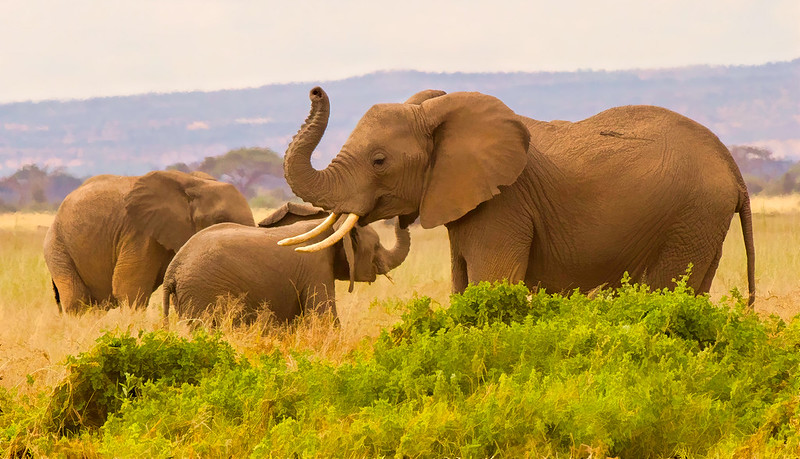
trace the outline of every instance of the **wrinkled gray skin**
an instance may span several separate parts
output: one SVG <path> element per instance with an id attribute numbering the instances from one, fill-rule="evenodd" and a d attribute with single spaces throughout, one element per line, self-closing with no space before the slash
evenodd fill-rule
<path id="1" fill-rule="evenodd" d="M 254 227 L 231 224 L 217 225 L 197 233 L 180 249 L 167 269 L 164 282 L 164 316 L 168 315 L 172 299 L 175 298 L 174 308 L 180 317 L 197 318 L 221 296 L 243 297 L 245 309 L 241 318 L 246 323 L 253 322 L 265 302 L 278 321 L 288 321 L 309 310 L 336 312 L 334 280 L 349 280 L 361 282 L 373 282 L 378 274 L 385 274 L 402 263 L 409 251 L 410 237 L 408 229 L 396 225 L 397 242 L 392 250 L 383 247 L 376 232 L 370 227 L 358 227 L 332 247 L 317 252 L 306 254 L 295 252 L 292 247 L 279 246 L 276 241 L 312 229 L 329 215 L 321 209 L 305 204 L 288 203 Z M 332 228 L 311 240 L 318 241 L 332 234 Z"/>
<path id="2" fill-rule="evenodd" d="M 734 213 L 739 213 L 744 233 L 750 301 L 754 300 L 754 256 L 749 198 L 741 174 L 725 146 L 706 127 L 667 109 L 651 106 L 627 106 L 612 108 L 580 122 L 544 122 L 518 115 L 496 98 L 479 93 L 451 93 L 430 90 L 421 92 L 402 104 L 376 104 L 363 116 L 329 167 L 319 171 L 311 167 L 310 156 L 328 125 L 329 101 L 321 87 L 311 90 L 312 109 L 310 115 L 286 151 L 285 176 L 296 196 L 332 212 L 358 214 L 361 224 L 398 215 L 405 221 L 418 216 L 424 228 L 446 225 L 450 239 L 453 291 L 460 292 L 471 282 L 506 279 L 553 291 L 588 290 L 601 285 L 616 286 L 627 270 L 633 281 L 645 281 L 653 288 L 674 287 L 672 280 L 694 264 L 689 284 L 697 293 L 708 292 L 721 256 L 723 242 Z"/>
<path id="3" fill-rule="evenodd" d="M 167 266 L 177 250 L 197 231 L 219 222 L 234 222 L 255 227 L 252 213 L 243 195 L 232 185 L 214 180 L 211 176 L 201 173 L 188 174 L 176 171 L 155 171 L 139 177 L 103 175 L 90 178 L 63 200 L 45 238 L 44 257 L 52 278 L 56 301 L 61 312 L 76 313 L 88 305 L 106 302 L 110 305 L 125 301 L 138 307 L 146 306 L 149 296 L 161 283 Z"/>

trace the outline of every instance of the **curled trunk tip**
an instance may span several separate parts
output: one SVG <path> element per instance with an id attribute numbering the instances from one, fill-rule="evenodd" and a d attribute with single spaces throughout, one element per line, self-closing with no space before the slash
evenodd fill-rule
<path id="1" fill-rule="evenodd" d="M 328 96 L 322 88 L 317 86 L 310 90 L 309 95 L 311 102 L 311 108 L 308 116 L 287 148 L 284 159 L 284 175 L 294 194 L 308 202 L 324 208 L 325 198 L 329 193 L 325 172 L 315 170 L 310 163 L 311 154 L 318 145 L 325 131 L 328 122 L 330 107 Z"/>

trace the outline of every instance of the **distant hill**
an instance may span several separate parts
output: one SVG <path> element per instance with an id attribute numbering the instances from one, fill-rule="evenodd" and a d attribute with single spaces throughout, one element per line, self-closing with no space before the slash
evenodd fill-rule
<path id="1" fill-rule="evenodd" d="M 544 120 L 558 119 L 579 120 L 617 104 L 658 104 L 691 117 L 712 129 L 727 144 L 759 145 L 770 148 L 778 157 L 800 160 L 800 59 L 756 66 L 700 66 L 652 70 L 515 73 L 430 73 L 411 71 L 380 72 L 336 81 L 268 85 L 250 89 L 141 95 L 77 100 L 0 104 L 0 177 L 11 174 L 23 165 L 32 163 L 63 168 L 74 175 L 85 176 L 101 173 L 138 174 L 178 162 L 191 163 L 241 147 L 261 146 L 282 152 L 309 111 L 308 89 L 320 83 L 331 97 L 331 122 L 314 162 L 323 167 L 337 151 L 367 107 L 379 102 L 400 102 L 421 89 L 435 88 L 447 91 L 478 91 L 497 96 L 518 113 Z"/>

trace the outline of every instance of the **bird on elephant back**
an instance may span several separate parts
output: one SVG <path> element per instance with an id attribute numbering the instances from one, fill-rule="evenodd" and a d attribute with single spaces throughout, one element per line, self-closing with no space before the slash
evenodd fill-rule
<path id="1" fill-rule="evenodd" d="M 51 275 L 58 310 L 74 314 L 91 305 L 114 305 L 124 301 L 137 307 L 145 307 L 151 294 L 162 282 L 165 270 L 177 250 L 196 232 L 217 223 L 230 222 L 255 226 L 252 212 L 244 196 L 232 185 L 218 181 L 203 172 L 155 171 L 138 177 L 101 175 L 90 178 L 63 200 L 46 235 L 44 243 L 44 258 Z"/>
<path id="2" fill-rule="evenodd" d="M 746 247 L 749 305 L 755 298 L 754 254 L 750 202 L 742 176 L 729 151 L 711 131 L 692 120 L 664 108 L 639 105 L 612 108 L 579 122 L 543 122 L 517 114 L 495 97 L 475 92 L 422 91 L 403 103 L 376 104 L 364 114 L 337 155 L 324 170 L 314 170 L 309 159 L 325 131 L 329 115 L 329 99 L 319 86 L 310 91 L 311 112 L 285 152 L 285 176 L 296 196 L 334 213 L 347 215 L 350 226 L 398 216 L 405 221 L 419 218 L 424 229 L 446 225 L 450 241 L 453 292 L 462 292 L 469 283 L 507 279 L 556 292 L 618 286 L 626 271 L 633 282 L 643 282 L 654 288 L 674 287 L 673 280 L 692 266 L 688 284 L 696 293 L 708 293 L 721 257 L 723 243 L 734 213 L 739 213 Z"/>
<path id="3" fill-rule="evenodd" d="M 288 247 L 279 246 L 277 242 L 294 234 L 305 233 L 304 239 L 320 242 L 342 229 L 332 225 L 317 230 L 321 222 L 333 222 L 326 211 L 309 205 L 288 202 L 254 227 L 230 223 L 213 226 L 197 233 L 180 249 L 166 271 L 164 282 L 164 317 L 168 316 L 173 298 L 175 311 L 181 318 L 198 318 L 216 304 L 220 297 L 242 298 L 244 307 L 236 322 L 252 323 L 263 311 L 270 311 L 279 322 L 287 322 L 308 311 L 321 312 L 331 311 L 336 318 L 335 297 L 335 280 L 349 280 L 351 292 L 354 282 L 374 282 L 378 275 L 385 275 L 404 261 L 410 249 L 410 232 L 398 222 L 395 226 L 396 243 L 392 249 L 384 248 L 376 231 L 368 226 L 353 229 L 335 243 L 318 245 L 311 254 L 300 254 Z"/>

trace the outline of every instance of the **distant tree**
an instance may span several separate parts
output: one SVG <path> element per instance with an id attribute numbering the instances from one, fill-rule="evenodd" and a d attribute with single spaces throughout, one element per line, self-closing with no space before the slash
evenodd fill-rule
<path id="1" fill-rule="evenodd" d="M 30 203 L 41 204 L 46 203 L 46 197 L 45 190 L 48 180 L 48 173 L 47 168 L 40 168 L 37 164 L 24 165 L 24 166 L 8 178 L 8 183 L 17 193 L 20 205 L 26 205 Z"/>
<path id="2" fill-rule="evenodd" d="M 198 171 L 207 173 L 220 180 L 233 184 L 249 199 L 254 197 L 260 193 L 262 189 L 288 188 L 283 177 L 283 158 L 269 148 L 252 147 L 236 149 L 219 156 L 207 157 L 201 162 L 192 164 L 178 163 L 167 166 L 167 170 L 177 170 L 185 172 Z"/>
<path id="3" fill-rule="evenodd" d="M 794 162 L 775 157 L 770 149 L 766 148 L 747 145 L 731 145 L 727 147 L 742 173 L 750 194 L 756 194 L 761 192 L 769 194 L 779 194 L 792 193 L 797 187 L 796 183 L 799 176 Z"/>
<path id="4" fill-rule="evenodd" d="M 800 164 L 796 164 L 778 178 L 766 184 L 764 188 L 764 193 L 775 195 L 796 193 L 800 192 Z"/>
<path id="5" fill-rule="evenodd" d="M 48 202 L 60 203 L 66 196 L 81 185 L 83 181 L 82 179 L 75 177 L 62 170 L 57 169 L 49 175 L 46 190 L 46 198 Z"/>
<path id="6" fill-rule="evenodd" d="M 240 148 L 229 152 L 221 156 L 213 157 L 207 157 L 196 169 L 202 171 L 234 185 L 249 198 L 253 197 L 257 192 L 256 184 L 265 176 L 272 176 L 283 177 L 282 158 L 269 148 Z"/>
<path id="7" fill-rule="evenodd" d="M 15 208 L 23 209 L 47 210 L 56 208 L 64 198 L 68 194 L 82 183 L 81 180 L 68 174 L 61 169 L 56 169 L 51 172 L 47 167 L 40 167 L 35 164 L 25 165 L 10 176 L 0 179 L 0 197 L 9 205 L 13 204 Z"/>
<path id="8" fill-rule="evenodd" d="M 188 173 L 192 171 L 192 170 L 186 163 L 180 162 L 181 163 L 177 163 L 167 166 L 166 169 L 169 170 L 175 170 Z"/>

